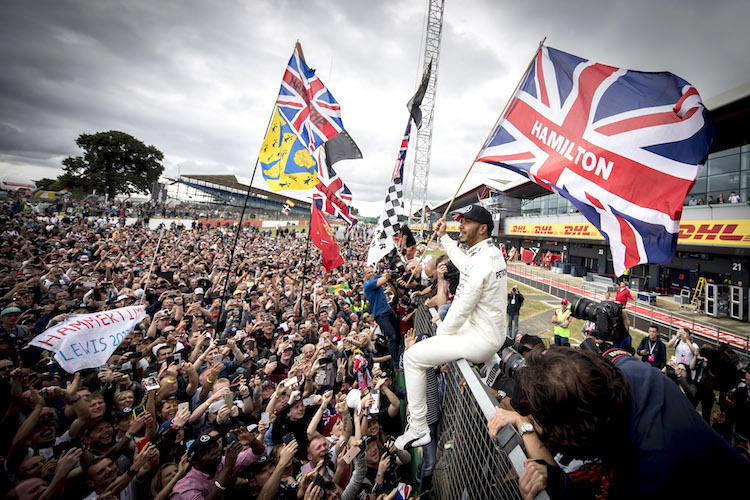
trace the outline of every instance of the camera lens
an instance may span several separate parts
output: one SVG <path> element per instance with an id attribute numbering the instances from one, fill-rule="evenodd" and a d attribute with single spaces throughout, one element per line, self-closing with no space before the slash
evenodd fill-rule
<path id="1" fill-rule="evenodd" d="M 597 317 L 596 313 L 597 303 L 585 297 L 581 297 L 574 302 L 571 308 L 571 314 L 574 318 L 596 322 Z"/>
<path id="2" fill-rule="evenodd" d="M 518 381 L 518 375 L 520 370 L 526 366 L 523 356 L 511 347 L 507 347 L 501 351 L 501 368 L 504 374 Z"/>

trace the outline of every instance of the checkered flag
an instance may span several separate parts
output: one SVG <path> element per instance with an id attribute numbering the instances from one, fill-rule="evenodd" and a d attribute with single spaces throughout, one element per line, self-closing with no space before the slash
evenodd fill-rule
<path id="1" fill-rule="evenodd" d="M 401 145 L 398 157 L 385 200 L 384 210 L 380 217 L 368 250 L 367 265 L 374 265 L 385 255 L 395 248 L 394 237 L 398 231 L 404 219 L 403 188 L 403 169 L 409 142 L 412 122 L 410 117 Z"/>

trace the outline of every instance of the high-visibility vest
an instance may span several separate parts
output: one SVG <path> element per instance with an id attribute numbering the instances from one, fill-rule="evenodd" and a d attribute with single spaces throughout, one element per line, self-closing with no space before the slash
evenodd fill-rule
<path id="1" fill-rule="evenodd" d="M 559 336 L 565 338 L 569 338 L 570 334 L 570 328 L 564 328 L 556 324 L 554 327 L 554 335 Z M 563 324 L 571 315 L 570 310 L 566 309 L 564 313 L 562 313 L 562 308 L 555 310 L 555 318 L 558 319 Z"/>

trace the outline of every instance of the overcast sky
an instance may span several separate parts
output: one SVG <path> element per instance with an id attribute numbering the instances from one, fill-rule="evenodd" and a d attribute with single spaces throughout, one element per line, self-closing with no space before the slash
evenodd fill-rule
<path id="1" fill-rule="evenodd" d="M 80 133 L 121 129 L 164 152 L 165 175 L 232 173 L 248 182 L 278 92 L 280 80 L 296 40 L 300 40 L 307 60 L 340 103 L 345 126 L 364 153 L 364 160 L 340 162 L 336 168 L 353 191 L 355 205 L 366 215 L 379 215 L 407 117 L 405 104 L 414 92 L 420 75 L 426 1 L 420 0 L 181 0 L 163 1 L 3 0 L 0 28 L 0 173 L 20 173 L 32 179 L 57 176 L 64 157 L 81 153 L 73 142 Z M 750 81 L 750 29 L 750 3 L 746 0 L 567 0 L 446 0 L 435 114 L 428 199 L 434 202 L 450 197 L 473 160 L 540 41 L 545 35 L 549 46 L 615 66 L 650 71 L 672 71 L 696 86 L 704 100 Z M 471 186 L 486 178 L 511 178 L 504 170 L 476 166 L 465 186 Z M 254 183 L 267 188 L 259 173 Z M 411 147 L 406 173 L 411 174 Z"/>

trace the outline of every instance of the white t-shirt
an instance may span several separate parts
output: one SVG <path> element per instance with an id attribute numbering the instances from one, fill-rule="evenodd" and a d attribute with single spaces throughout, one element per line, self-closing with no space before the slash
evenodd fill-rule
<path id="1" fill-rule="evenodd" d="M 689 366 L 695 356 L 688 345 L 688 343 L 682 340 L 678 339 L 675 345 L 675 358 L 677 363 L 684 363 Z M 696 343 L 692 343 L 692 344 L 696 351 L 698 350 L 698 346 Z"/>

